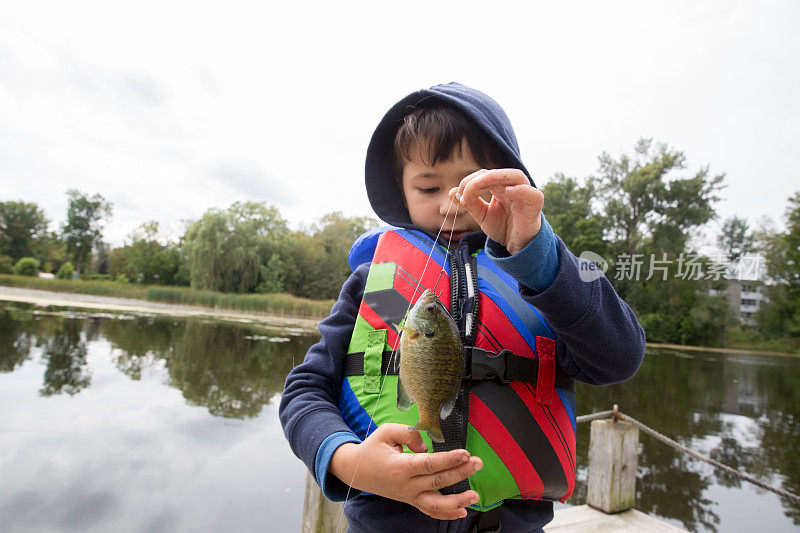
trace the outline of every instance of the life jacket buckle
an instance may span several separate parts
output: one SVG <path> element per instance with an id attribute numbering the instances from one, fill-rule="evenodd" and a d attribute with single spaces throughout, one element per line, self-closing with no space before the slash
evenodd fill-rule
<path id="1" fill-rule="evenodd" d="M 511 383 L 512 380 L 507 378 L 506 374 L 507 362 L 507 357 L 513 353 L 509 350 L 505 349 L 496 354 L 477 347 L 465 347 L 465 359 L 467 372 L 463 378 L 470 381 L 482 381 L 494 379 L 504 384 Z"/>

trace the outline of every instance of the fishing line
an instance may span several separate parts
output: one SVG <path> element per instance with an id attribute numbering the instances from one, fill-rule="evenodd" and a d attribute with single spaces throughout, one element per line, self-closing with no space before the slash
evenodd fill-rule
<path id="1" fill-rule="evenodd" d="M 444 219 L 437 233 L 417 284 L 412 294 L 412 300 L 414 294 L 418 291 L 426 270 L 444 226 L 446 222 L 455 199 L 455 195 L 451 199 Z M 349 499 L 349 495 L 356 476 L 358 467 L 363 453 L 363 448 L 356 463 L 351 481 L 348 485 L 345 499 L 343 503 L 342 511 L 337 522 L 336 533 L 338 533 L 341 524 L 341 520 L 344 515 L 344 507 L 347 503 Z M 365 439 L 369 436 L 369 432 L 377 409 L 386 379 L 384 378 L 381 383 L 375 405 L 365 435 Z M 393 347 L 388 364 L 388 368 L 392 369 L 398 344 L 402 333 L 398 332 L 397 338 Z M 445 256 L 449 253 L 449 249 L 452 238 L 452 230 L 449 236 L 447 247 L 445 251 Z M 412 306 L 412 302 L 410 300 L 404 316 L 404 320 Z M 458 206 L 454 215 L 453 226 L 454 228 L 458 210 Z M 444 263 L 439 278 L 444 271 Z"/>

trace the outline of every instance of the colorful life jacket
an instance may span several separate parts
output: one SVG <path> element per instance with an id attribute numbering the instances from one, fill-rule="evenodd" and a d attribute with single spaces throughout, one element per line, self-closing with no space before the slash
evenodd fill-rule
<path id="1" fill-rule="evenodd" d="M 354 244 L 348 257 L 352 269 L 365 262 L 372 262 L 345 361 L 339 407 L 348 426 L 363 439 L 380 424 L 391 422 L 414 425 L 420 417 L 415 404 L 406 413 L 396 409 L 398 366 L 392 350 L 399 345 L 398 325 L 426 287 L 435 290 L 459 326 L 465 348 L 465 372 L 452 415 L 442 421 L 445 444 L 432 443 L 423 431 L 422 436 L 429 448 L 438 451 L 463 448 L 482 459 L 485 466 L 466 480 L 443 491 L 453 493 L 473 488 L 481 497 L 473 508 L 486 512 L 510 498 L 565 501 L 574 490 L 576 425 L 574 382 L 560 368 L 555 359 L 555 335 L 540 312 L 519 295 L 518 282 L 495 265 L 482 249 L 484 236 L 476 233 L 461 240 L 458 250 L 451 253 L 422 231 L 384 227 L 363 234 Z"/>

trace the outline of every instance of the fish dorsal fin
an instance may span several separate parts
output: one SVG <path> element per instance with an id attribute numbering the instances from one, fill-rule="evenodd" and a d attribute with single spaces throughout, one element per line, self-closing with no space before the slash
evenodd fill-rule
<path id="1" fill-rule="evenodd" d="M 403 386 L 402 381 L 398 375 L 397 388 L 397 408 L 399 411 L 406 412 L 414 402 L 412 398 L 407 394 Z"/>
<path id="2" fill-rule="evenodd" d="M 453 410 L 457 395 L 449 401 L 442 406 L 440 412 L 440 418 L 443 420 L 447 418 L 451 414 Z"/>

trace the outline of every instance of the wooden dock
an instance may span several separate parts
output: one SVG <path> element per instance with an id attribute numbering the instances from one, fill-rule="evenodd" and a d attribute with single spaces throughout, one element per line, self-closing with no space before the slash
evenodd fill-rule
<path id="1" fill-rule="evenodd" d="M 686 531 L 634 509 L 614 514 L 608 514 L 585 505 L 555 511 L 554 520 L 543 529 L 547 533 L 629 533 L 638 532 L 675 533 Z"/>

